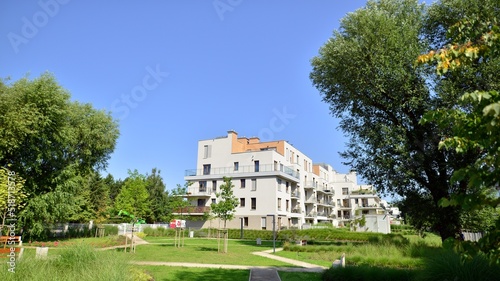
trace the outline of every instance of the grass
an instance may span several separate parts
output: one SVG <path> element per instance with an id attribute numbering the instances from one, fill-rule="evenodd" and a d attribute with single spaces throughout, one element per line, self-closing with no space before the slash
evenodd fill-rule
<path id="1" fill-rule="evenodd" d="M 249 275 L 249 270 L 220 269 L 204 268 L 178 267 L 160 266 L 142 266 L 141 268 L 153 276 L 155 281 L 191 281 L 195 280 L 212 281 L 223 281 L 227 280 L 242 281 L 248 281 Z"/>
<path id="2" fill-rule="evenodd" d="M 70 247 L 58 250 L 58 255 L 54 255 L 50 256 L 46 259 L 36 259 L 32 256 L 28 255 L 24 256 L 21 260 L 17 260 L 14 265 L 14 272 L 9 271 L 9 264 L 5 262 L 0 263 L 0 280 L 6 281 L 23 280 L 52 281 L 66 281 L 70 280 L 89 281 L 103 281 L 108 280 L 112 281 L 127 280 L 140 280 L 139 276 L 142 272 L 134 271 L 124 258 L 111 251 L 97 251 L 88 245 L 82 244 L 77 244 Z"/>
<path id="3" fill-rule="evenodd" d="M 302 272 L 290 272 L 278 271 L 278 273 L 282 281 L 301 281 L 305 280 L 312 281 L 321 281 L 322 279 L 322 273 Z"/>
<path id="4" fill-rule="evenodd" d="M 339 243 L 311 245 L 303 246 L 285 245 L 285 251 L 275 253 L 279 256 L 299 260 L 317 265 L 329 267 L 334 260 L 338 259 L 345 252 L 347 265 L 356 266 L 362 265 L 371 266 L 401 268 L 407 268 L 412 269 L 424 267 L 425 258 L 440 253 L 442 249 L 433 235 L 425 239 L 419 238 L 416 236 L 406 241 L 395 240 L 397 241 L 385 240 L 378 241 L 371 243 L 353 243 L 349 242 Z"/>
<path id="5" fill-rule="evenodd" d="M 228 253 L 218 253 L 217 239 L 203 239 L 191 238 L 185 240 L 184 247 L 179 248 L 175 247 L 173 239 L 163 240 L 165 243 L 156 242 L 157 244 L 138 245 L 136 249 L 136 253 L 132 254 L 134 260 L 139 261 L 185 262 L 209 264 L 228 264 L 241 265 L 286 267 L 291 265 L 287 263 L 269 259 L 252 254 L 252 252 L 261 251 L 272 249 L 272 241 L 262 241 L 262 245 L 256 245 L 255 241 L 245 240 L 228 240 Z M 161 241 L 155 238 L 149 241 Z M 116 251 L 122 251 L 121 249 Z"/>
<path id="6" fill-rule="evenodd" d="M 201 268 L 158 266 L 145 266 L 131 265 L 128 261 L 152 261 L 259 266 L 289 267 L 293 265 L 253 255 L 252 252 L 268 250 L 272 249 L 272 241 L 262 241 L 262 245 L 256 245 L 255 240 L 229 240 L 228 253 L 218 253 L 217 239 L 185 238 L 184 247 L 178 248 L 174 247 L 174 239 L 166 237 L 145 237 L 150 244 L 137 246 L 136 253 L 123 253 L 122 249 L 99 251 L 94 249 L 109 246 L 110 242 L 121 243 L 117 237 L 81 238 L 61 241 L 56 245 L 46 243 L 49 247 L 48 259 L 44 260 L 35 259 L 35 248 L 25 248 L 23 259 L 16 264 L 16 273 L 7 272 L 7 263 L 0 264 L 0 280 L 57 280 L 148 280 L 151 276 L 156 280 L 202 280 L 207 281 L 230 280 L 248 280 L 250 270 L 241 270 L 214 268 Z M 278 272 L 282 281 L 312 280 L 405 280 L 412 281 L 435 280 L 492 280 L 500 275 L 500 268 L 489 265 L 487 259 L 480 257 L 463 263 L 457 254 L 443 250 L 439 236 L 431 235 L 421 238 L 416 235 L 405 235 L 404 240 L 400 236 L 371 239 L 367 242 L 351 242 L 317 241 L 306 246 L 285 245 L 288 251 L 276 252 L 276 255 L 328 267 L 345 252 L 347 265 L 345 268 L 331 268 L 323 273 L 291 272 Z M 278 242 L 277 247 L 283 246 Z"/>

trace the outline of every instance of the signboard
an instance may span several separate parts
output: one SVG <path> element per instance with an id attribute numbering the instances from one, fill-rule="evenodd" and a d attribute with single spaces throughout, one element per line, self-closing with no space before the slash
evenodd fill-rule
<path id="1" fill-rule="evenodd" d="M 186 221 L 184 220 L 179 220 L 175 219 L 170 222 L 170 228 L 185 228 L 186 226 Z"/>

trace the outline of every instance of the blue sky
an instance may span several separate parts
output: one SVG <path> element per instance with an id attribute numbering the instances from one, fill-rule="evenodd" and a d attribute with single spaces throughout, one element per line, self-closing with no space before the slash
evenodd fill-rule
<path id="1" fill-rule="evenodd" d="M 120 136 L 106 172 L 117 178 L 126 178 L 128 169 L 137 169 L 142 173 L 149 173 L 154 166 L 160 169 L 168 189 L 183 183 L 184 171 L 196 167 L 197 141 L 225 135 L 228 130 L 236 130 L 240 136 L 259 136 L 263 140 L 287 140 L 315 161 L 330 163 L 338 172 L 348 172 L 349 167 L 342 165 L 338 152 L 344 150 L 346 140 L 337 128 L 338 121 L 329 114 L 328 105 L 322 102 L 319 92 L 313 87 L 309 77 L 311 59 L 339 25 L 340 18 L 365 5 L 366 1 L 298 0 L 253 0 L 89 1 L 51 0 L 29 1 L 6 0 L 0 3 L 0 77 L 16 80 L 27 75 L 32 79 L 47 71 L 53 73 L 60 84 L 70 92 L 73 100 L 91 104 L 96 108 L 110 111 L 120 125 Z"/>

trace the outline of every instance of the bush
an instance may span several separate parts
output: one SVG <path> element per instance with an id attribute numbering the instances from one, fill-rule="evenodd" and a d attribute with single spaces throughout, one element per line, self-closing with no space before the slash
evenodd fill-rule
<path id="1" fill-rule="evenodd" d="M 488 259 L 483 255 L 476 255 L 473 259 L 462 261 L 459 255 L 453 251 L 449 250 L 433 256 L 433 257 L 427 259 L 424 263 L 424 268 L 421 273 L 419 280 L 437 281 L 446 280 L 466 281 L 493 280 L 497 280 L 500 275 L 500 267 L 494 264 L 490 264 Z"/>
<path id="2" fill-rule="evenodd" d="M 104 225 L 105 233 L 105 235 L 109 236 L 118 235 L 118 230 L 119 232 L 118 226 L 108 225 Z"/>
<path id="3" fill-rule="evenodd" d="M 392 280 L 397 281 L 414 280 L 417 272 L 413 270 L 405 269 L 398 269 L 382 267 L 364 266 L 348 266 L 344 268 L 340 267 L 330 268 L 323 272 L 322 280 L 327 281 L 339 281 L 343 280 L 364 281 L 383 281 Z"/>
<path id="4" fill-rule="evenodd" d="M 163 227 L 152 228 L 150 227 L 145 227 L 142 232 L 148 236 L 159 237 L 174 237 L 175 235 L 175 229 L 167 229 Z M 185 231 L 185 235 L 187 235 L 187 230 L 183 230 Z"/>

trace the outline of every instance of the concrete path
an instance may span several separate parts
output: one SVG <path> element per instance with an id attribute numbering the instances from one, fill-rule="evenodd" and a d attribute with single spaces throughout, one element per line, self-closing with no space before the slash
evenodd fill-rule
<path id="1" fill-rule="evenodd" d="M 270 268 L 255 268 L 251 269 L 250 274 L 249 281 L 281 281 L 281 280 L 278 273 L 276 269 Z"/>

